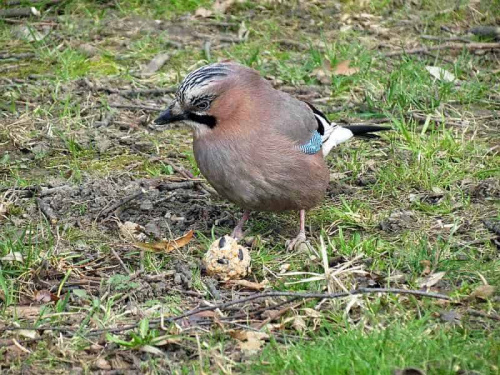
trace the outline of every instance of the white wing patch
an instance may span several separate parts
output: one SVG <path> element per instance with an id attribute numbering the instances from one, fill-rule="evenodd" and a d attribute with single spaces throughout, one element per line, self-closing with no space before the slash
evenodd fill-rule
<path id="1" fill-rule="evenodd" d="M 335 123 L 330 123 L 327 119 L 322 116 L 315 113 L 316 119 L 320 121 L 324 128 L 324 133 L 322 136 L 322 143 L 323 141 L 322 149 L 323 157 L 327 156 L 331 150 L 331 149 L 355 136 L 349 129 L 344 128 L 339 125 Z"/>

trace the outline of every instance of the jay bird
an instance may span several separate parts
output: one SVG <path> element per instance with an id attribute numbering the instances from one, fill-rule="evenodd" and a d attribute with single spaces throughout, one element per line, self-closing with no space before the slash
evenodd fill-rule
<path id="1" fill-rule="evenodd" d="M 194 155 L 201 172 L 220 195 L 244 209 L 244 214 L 232 233 L 237 240 L 243 236 L 243 225 L 248 219 L 251 211 L 300 211 L 300 231 L 297 237 L 289 243 L 289 250 L 305 240 L 305 211 L 319 204 L 326 192 L 329 182 L 329 171 L 324 160 L 332 148 L 356 135 L 375 136 L 369 133 L 388 129 L 376 126 L 341 126 L 329 122 L 325 115 L 310 104 L 299 100 L 286 93 L 273 88 L 269 81 L 261 77 L 257 71 L 233 62 L 222 62 L 204 66 L 188 74 L 177 89 L 174 102 L 154 121 L 158 125 L 182 122 L 192 128 Z"/>

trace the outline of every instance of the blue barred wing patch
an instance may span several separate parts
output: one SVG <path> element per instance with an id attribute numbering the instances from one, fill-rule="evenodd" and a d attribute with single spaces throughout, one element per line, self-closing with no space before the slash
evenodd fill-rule
<path id="1" fill-rule="evenodd" d="M 306 154 L 312 155 L 317 153 L 321 150 L 322 144 L 322 138 L 321 134 L 317 131 L 315 131 L 312 136 L 310 140 L 306 144 L 298 146 L 299 149 Z"/>

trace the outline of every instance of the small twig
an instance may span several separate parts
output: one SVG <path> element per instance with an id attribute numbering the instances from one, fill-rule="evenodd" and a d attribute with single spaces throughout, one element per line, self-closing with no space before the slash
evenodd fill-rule
<path id="1" fill-rule="evenodd" d="M 170 191 L 178 189 L 191 189 L 195 187 L 196 183 L 193 181 L 184 181 L 182 182 L 175 182 L 160 184 L 156 188 L 160 191 Z"/>
<path id="2" fill-rule="evenodd" d="M 60 2 L 63 0 L 29 0 L 29 5 L 33 5 L 37 4 L 46 5 L 55 4 Z M 19 5 L 25 3 L 27 3 L 28 1 L 22 0 L 10 0 L 5 4 L 8 6 L 14 6 Z"/>
<path id="3" fill-rule="evenodd" d="M 118 261 L 124 270 L 130 275 L 132 275 L 131 274 L 130 270 L 122 260 L 118 253 L 111 247 L 110 249 L 113 255 Z"/>
<path id="4" fill-rule="evenodd" d="M 411 49 L 406 50 L 404 49 L 390 52 L 383 54 L 386 57 L 390 57 L 404 55 L 417 54 L 424 53 L 428 53 L 435 50 L 458 50 L 467 49 L 468 51 L 481 50 L 487 50 L 500 49 L 500 43 L 471 43 L 467 44 L 455 43 L 445 43 L 435 46 L 426 47 L 422 47 Z"/>
<path id="5" fill-rule="evenodd" d="M 500 315 L 496 314 L 488 314 L 484 312 L 472 309 L 468 309 L 466 312 L 470 315 L 474 316 L 487 318 L 490 319 L 497 321 L 500 321 Z"/>
<path id="6" fill-rule="evenodd" d="M 290 297 L 296 299 L 300 298 L 307 299 L 335 299 L 347 297 L 354 295 L 382 293 L 399 294 L 406 294 L 436 299 L 451 300 L 448 296 L 441 294 L 416 290 L 411 290 L 392 288 L 360 288 L 349 292 L 329 293 L 285 292 L 271 291 L 260 293 L 256 293 L 244 298 L 194 309 L 179 315 L 162 319 L 169 323 L 171 323 L 196 314 L 206 311 L 223 310 L 236 305 L 259 299 L 278 297 Z M 7 331 L 12 331 L 21 329 L 34 330 L 55 330 L 65 332 L 74 336 L 78 331 L 69 328 L 55 327 L 0 327 L 0 332 Z M 89 331 L 88 334 L 93 336 L 105 333 L 117 333 L 126 331 L 137 328 L 139 323 L 108 329 L 98 329 Z M 161 319 L 155 319 L 150 321 L 151 324 L 159 324 Z"/>
<path id="7" fill-rule="evenodd" d="M 15 60 L 26 59 L 34 57 L 36 55 L 33 53 L 26 52 L 28 53 L 8 54 L 10 53 L 0 53 L 0 60 Z"/>
<path id="8" fill-rule="evenodd" d="M 115 93 L 126 97 L 143 95 L 146 96 L 148 95 L 153 96 L 160 96 L 166 94 L 172 94 L 176 92 L 177 88 L 175 87 L 168 87 L 170 88 L 154 89 L 139 89 L 121 90 L 117 90 Z"/>
<path id="9" fill-rule="evenodd" d="M 140 197 L 144 194 L 144 191 L 141 190 L 141 191 L 134 194 L 126 197 L 120 200 L 109 208 L 104 209 L 97 215 L 96 220 L 100 218 L 101 217 L 106 217 L 117 209 L 131 201 Z"/>
<path id="10" fill-rule="evenodd" d="M 26 7 L 22 8 L 4 9 L 0 10 L 0 17 L 25 17 L 36 16 L 40 16 L 40 12 L 35 8 L 33 7 Z"/>
<path id="11" fill-rule="evenodd" d="M 157 55 L 144 67 L 140 73 L 141 76 L 149 76 L 155 73 L 156 72 L 170 59 L 171 55 L 167 53 L 161 53 Z"/>
<path id="12" fill-rule="evenodd" d="M 63 186 L 59 186 L 51 188 L 43 188 L 42 186 L 40 193 L 40 197 L 43 197 L 59 193 L 67 193 L 68 190 L 72 190 L 73 189 L 71 186 L 67 185 L 61 185 Z"/>
<path id="13" fill-rule="evenodd" d="M 37 197 L 36 201 L 43 215 L 48 219 L 51 224 L 53 224 L 57 223 L 58 219 L 53 210 L 48 203 L 45 203 L 42 199 Z"/>
<path id="14" fill-rule="evenodd" d="M 432 40 L 436 41 L 445 42 L 456 41 L 464 43 L 472 43 L 473 41 L 469 39 L 461 37 L 444 37 L 428 35 L 421 35 L 421 38 L 427 40 Z"/>
<path id="15" fill-rule="evenodd" d="M 162 111 L 165 109 L 163 108 L 155 107 L 140 105 L 131 105 L 113 104 L 106 104 L 110 107 L 115 108 L 127 109 L 134 110 L 156 111 Z"/>

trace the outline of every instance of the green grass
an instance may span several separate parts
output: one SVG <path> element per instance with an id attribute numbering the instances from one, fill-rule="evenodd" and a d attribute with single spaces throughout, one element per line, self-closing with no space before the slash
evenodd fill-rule
<path id="1" fill-rule="evenodd" d="M 395 369 L 418 368 L 429 374 L 455 374 L 460 371 L 477 371 L 482 374 L 497 374 L 500 364 L 500 348 L 498 344 L 498 327 L 485 335 L 481 329 L 472 330 L 462 327 L 436 323 L 431 317 L 424 317 L 403 325 L 398 321 L 394 321 L 384 329 L 373 327 L 367 329 L 346 324 L 344 329 L 337 329 L 326 325 L 322 334 L 311 341 L 292 343 L 286 346 L 273 344 L 264 350 L 257 364 L 244 367 L 244 373 L 289 374 L 392 374 Z"/>

